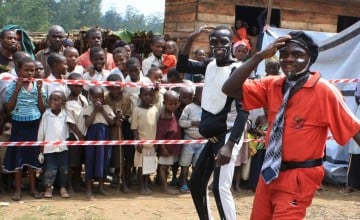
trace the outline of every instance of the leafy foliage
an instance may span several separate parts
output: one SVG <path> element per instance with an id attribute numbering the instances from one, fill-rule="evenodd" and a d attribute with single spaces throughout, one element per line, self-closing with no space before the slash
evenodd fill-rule
<path id="1" fill-rule="evenodd" d="M 124 14 L 117 13 L 114 7 L 112 8 L 103 15 L 101 14 L 100 9 L 101 0 L 15 0 L 0 0 L 0 28 L 8 24 L 15 24 L 20 26 L 26 30 L 34 32 L 46 32 L 52 24 L 57 24 L 63 26 L 68 31 L 85 27 L 101 26 L 101 27 L 113 30 L 125 29 L 134 32 L 142 30 L 152 31 L 155 33 L 163 33 L 163 15 L 157 14 L 153 14 L 149 16 L 145 16 L 138 11 L 133 6 L 128 6 Z"/>

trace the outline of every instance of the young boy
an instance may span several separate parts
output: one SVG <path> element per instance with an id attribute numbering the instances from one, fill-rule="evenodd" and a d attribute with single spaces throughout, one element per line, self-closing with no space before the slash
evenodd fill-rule
<path id="1" fill-rule="evenodd" d="M 67 73 L 67 69 L 68 67 L 66 58 L 62 55 L 55 53 L 53 53 L 49 55 L 47 62 L 51 70 L 51 72 L 47 79 L 52 80 L 60 79 L 64 79 L 65 74 Z M 66 97 L 69 93 L 69 91 L 67 85 L 65 84 L 54 83 L 50 82 L 51 83 L 44 83 L 44 87 L 48 98 L 50 95 L 53 91 L 59 91 L 63 92 Z"/>
<path id="2" fill-rule="evenodd" d="M 88 102 L 85 96 L 82 95 L 83 87 L 82 85 L 78 85 L 68 84 L 69 89 L 70 93 L 67 98 L 66 105 L 67 119 L 66 119 L 68 126 L 70 130 L 69 139 L 71 141 L 84 141 L 87 130 L 87 128 L 85 125 L 85 119 L 83 115 L 83 110 L 88 106 Z M 71 146 L 69 150 L 69 190 L 70 194 L 74 194 L 75 190 L 77 191 L 80 189 L 81 181 L 81 176 L 82 166 L 85 162 L 85 150 L 84 146 Z M 70 80 L 83 80 L 83 75 L 76 73 L 71 73 L 68 78 Z"/>
<path id="3" fill-rule="evenodd" d="M 58 175 L 60 185 L 60 194 L 62 198 L 68 198 L 70 197 L 66 189 L 68 182 L 68 147 L 64 144 L 56 145 L 46 144 L 40 148 L 41 155 L 44 155 L 44 183 L 45 189 L 44 198 L 52 198 L 53 186 Z M 50 108 L 46 110 L 42 117 L 38 131 L 37 141 L 65 141 L 68 136 L 68 128 L 66 122 L 66 117 L 65 105 L 66 99 L 64 93 L 60 91 L 55 91 L 50 94 L 49 103 Z"/>
<path id="4" fill-rule="evenodd" d="M 85 70 L 82 66 L 77 64 L 79 53 L 77 49 L 73 47 L 66 47 L 64 51 L 64 56 L 66 57 L 68 68 L 67 73 L 65 76 L 65 78 L 69 78 L 67 77 L 73 72 L 79 73 L 80 74 L 84 74 Z"/>
<path id="5" fill-rule="evenodd" d="M 34 78 L 41 79 L 45 77 L 44 67 L 42 63 L 39 61 L 35 61 L 35 71 Z"/>
<path id="6" fill-rule="evenodd" d="M 181 115 L 179 119 L 179 124 L 184 130 L 185 136 L 184 134 L 184 139 L 191 139 L 195 140 L 203 138 L 199 132 L 199 125 L 201 118 L 201 107 L 202 87 L 196 87 L 195 94 L 194 98 L 192 103 L 188 104 L 183 110 Z M 195 144 L 184 144 L 181 154 L 180 161 L 179 163 L 181 167 L 182 177 L 182 185 L 179 191 L 183 193 L 190 192 L 187 184 L 188 180 L 188 174 L 190 164 L 193 168 L 195 167 L 197 160 L 205 145 L 204 143 L 199 144 L 193 143 Z"/>
<path id="7" fill-rule="evenodd" d="M 142 83 L 152 85 L 152 81 L 148 78 L 143 76 L 140 65 L 139 61 L 135 58 L 134 59 L 133 57 L 128 59 L 126 63 L 126 67 L 128 74 L 125 79 L 125 82 Z M 128 87 L 128 86 L 124 88 L 125 95 L 126 94 L 127 94 L 132 102 L 133 106 L 138 106 L 140 102 L 138 97 L 140 88 L 139 86 L 133 87 Z"/>
<path id="8" fill-rule="evenodd" d="M 123 94 L 122 88 L 118 86 L 108 86 L 107 88 L 109 92 L 105 97 L 105 104 L 110 106 L 116 115 L 115 119 L 115 124 L 112 126 L 110 126 L 110 135 L 113 140 L 123 140 L 123 123 L 128 120 L 131 115 L 132 110 L 131 106 L 131 102 L 129 97 Z M 128 175 L 124 175 L 125 162 L 124 153 L 125 150 L 123 146 L 112 146 L 112 154 L 110 162 L 110 167 L 115 168 L 115 172 L 110 186 L 114 187 L 118 187 L 120 183 L 119 177 L 121 180 L 121 190 L 125 193 L 130 193 L 127 183 L 131 180 L 127 179 Z M 110 74 L 106 81 L 121 81 L 120 75 L 116 74 Z M 130 169 L 125 172 L 130 173 Z"/>
<path id="9" fill-rule="evenodd" d="M 140 96 L 141 104 L 135 108 L 132 114 L 131 124 L 131 128 L 134 134 L 135 140 L 153 140 L 156 138 L 157 122 L 160 113 L 159 109 L 152 104 L 154 97 L 155 92 L 154 88 L 148 87 L 140 87 Z M 134 166 L 138 168 L 138 178 L 140 185 L 140 194 L 148 195 L 152 193 L 152 192 L 149 186 L 149 174 L 143 174 L 143 162 L 145 156 L 156 157 L 156 152 L 155 148 L 153 144 L 139 144 L 141 145 L 136 145 L 136 149 L 134 159 Z"/>
<path id="10" fill-rule="evenodd" d="M 156 140 L 181 140 L 181 133 L 176 116 L 175 117 L 175 112 L 178 107 L 179 99 L 178 94 L 174 91 L 170 90 L 164 93 L 164 106 L 163 110 L 160 115 L 157 126 Z M 178 144 L 171 144 L 167 145 L 161 144 L 159 151 L 159 170 L 163 191 L 164 193 L 171 194 L 177 194 L 177 191 L 172 190 L 168 188 L 167 177 L 167 173 L 168 167 L 173 165 L 178 162 L 180 153 L 181 151 L 182 145 Z"/>
<path id="11" fill-rule="evenodd" d="M 95 46 L 90 49 L 90 60 L 93 66 L 93 70 L 92 70 L 88 72 L 84 73 L 84 79 L 87 80 L 91 80 L 106 81 L 107 78 L 110 73 L 107 69 L 103 69 L 103 67 L 105 63 L 105 54 L 104 49 L 99 46 Z M 87 98 L 88 92 L 91 86 L 85 84 L 84 89 L 84 94 Z"/>

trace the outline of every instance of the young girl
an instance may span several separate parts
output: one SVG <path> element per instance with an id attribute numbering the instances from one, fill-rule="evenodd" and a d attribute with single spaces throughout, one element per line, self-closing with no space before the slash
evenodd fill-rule
<path id="1" fill-rule="evenodd" d="M 134 108 L 132 115 L 131 128 L 134 134 L 135 140 L 154 140 L 156 136 L 157 125 L 157 121 L 159 116 L 159 109 L 152 105 L 153 98 L 155 93 L 154 88 L 146 87 L 141 87 L 140 92 L 140 97 L 141 103 L 139 106 Z M 151 194 L 152 192 L 149 186 L 149 174 L 143 175 L 143 161 L 145 156 L 156 156 L 155 148 L 153 144 L 147 144 L 145 145 L 136 145 L 136 149 L 134 159 L 134 166 L 138 168 L 138 178 L 140 185 L 140 194 Z"/>
<path id="2" fill-rule="evenodd" d="M 179 96 L 175 91 L 169 90 L 164 95 L 164 106 L 163 110 L 160 115 L 157 126 L 156 140 L 165 140 L 167 139 L 172 140 L 181 140 L 181 133 L 179 125 L 177 119 L 174 114 L 179 105 Z M 169 166 L 174 165 L 174 163 L 178 162 L 180 153 L 181 153 L 182 145 L 178 144 L 174 144 L 168 145 L 161 144 L 159 152 L 160 152 L 159 163 L 159 171 L 161 179 L 162 186 L 164 193 L 171 194 L 177 194 L 177 191 L 172 190 L 168 188 L 167 177 L 167 171 Z"/>
<path id="3" fill-rule="evenodd" d="M 84 141 L 87 129 L 83 115 L 83 110 L 88 106 L 88 102 L 85 96 L 81 94 L 83 90 L 83 85 L 68 84 L 68 86 L 70 93 L 67 98 L 66 104 L 67 122 L 69 129 L 69 141 Z M 82 166 L 85 162 L 85 150 L 84 146 L 71 146 L 69 149 L 69 191 L 71 195 L 76 191 L 80 189 L 81 181 L 81 176 Z M 68 78 L 70 80 L 82 80 L 83 76 L 78 73 L 71 73 Z"/>
<path id="4" fill-rule="evenodd" d="M 124 77 L 126 77 L 126 67 L 125 65 L 128 58 L 128 55 L 126 49 L 123 47 L 118 47 L 113 50 L 113 59 L 116 65 L 116 67 L 115 68 L 111 70 L 110 74 L 117 74 L 121 77 L 121 81 L 124 81 Z"/>
<path id="5" fill-rule="evenodd" d="M 68 149 L 66 144 L 55 145 L 47 144 L 40 148 L 41 153 L 40 156 L 44 155 L 44 172 L 43 177 L 45 189 L 44 198 L 52 198 L 53 185 L 57 176 L 60 184 L 60 194 L 62 198 L 68 198 L 70 197 L 66 189 L 68 182 Z M 66 141 L 68 134 L 68 128 L 66 122 L 66 117 L 65 106 L 66 98 L 64 93 L 60 91 L 55 91 L 50 94 L 49 103 L 50 108 L 47 109 L 43 115 L 41 120 L 38 132 L 38 141 Z"/>
<path id="6" fill-rule="evenodd" d="M 21 141 L 36 141 L 41 114 L 45 111 L 45 103 L 46 95 L 42 89 L 42 81 L 34 82 L 28 80 L 33 77 L 35 72 L 35 65 L 33 60 L 27 56 L 18 61 L 18 79 L 9 85 L 6 90 L 6 110 L 11 113 L 12 125 L 12 130 L 10 140 L 14 142 Z M 40 152 L 40 146 L 15 146 L 13 147 L 8 147 L 5 157 L 3 166 L 5 172 L 15 172 L 15 192 L 12 198 L 15 202 L 21 200 L 22 194 L 21 188 L 22 182 L 22 170 L 24 166 L 28 167 L 30 187 L 30 194 L 35 198 L 40 198 L 41 196 L 37 191 L 35 185 L 35 171 L 41 170 L 41 166 L 37 158 Z"/>
<path id="7" fill-rule="evenodd" d="M 116 116 L 114 120 L 115 121 L 114 125 L 110 127 L 110 132 L 112 140 L 123 140 L 123 123 L 128 120 L 131 115 L 131 102 L 128 96 L 124 95 L 121 87 L 117 86 L 108 86 L 107 88 L 109 91 L 105 98 L 105 103 L 111 107 L 114 112 Z M 124 162 L 124 152 L 128 146 L 112 146 L 112 154 L 110 166 L 115 168 L 115 172 L 110 186 L 115 187 L 119 187 L 119 176 L 121 179 L 121 190 L 126 193 L 129 193 L 130 191 L 127 184 L 130 180 L 125 178 L 130 176 L 128 175 L 124 175 L 124 166 L 128 169 L 126 174 L 129 174 L 131 166 L 125 166 Z M 121 81 L 120 75 L 116 74 L 110 74 L 106 81 Z"/>
<path id="8" fill-rule="evenodd" d="M 83 114 L 85 118 L 85 123 L 88 128 L 86 138 L 86 140 L 99 140 L 97 141 L 106 140 L 110 140 L 109 127 L 114 124 L 114 120 L 113 120 L 116 116 L 110 106 L 104 104 L 104 90 L 102 87 L 94 86 L 89 91 L 91 99 L 89 106 L 85 108 Z M 111 147 L 102 145 L 96 145 L 94 146 L 87 146 L 85 149 L 85 164 L 86 188 L 86 194 L 88 198 L 92 199 L 92 180 L 98 179 L 99 183 L 99 192 L 104 195 L 108 195 L 108 193 L 104 188 L 104 181 L 106 177 L 106 171 L 108 167 L 111 154 Z"/>

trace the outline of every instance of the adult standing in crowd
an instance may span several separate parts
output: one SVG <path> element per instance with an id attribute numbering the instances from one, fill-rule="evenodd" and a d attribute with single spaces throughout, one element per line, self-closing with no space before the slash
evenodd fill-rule
<path id="1" fill-rule="evenodd" d="M 78 59 L 78 64 L 83 66 L 84 69 L 89 70 L 89 67 L 92 67 L 92 64 L 90 60 L 90 49 L 97 46 L 101 47 L 102 45 L 103 39 L 103 35 L 100 29 L 96 28 L 92 28 L 87 31 L 86 36 L 89 48 L 87 51 L 80 55 Z M 115 63 L 114 63 L 112 54 L 110 52 L 106 52 L 105 55 L 105 63 L 103 69 L 110 70 L 111 70 L 116 67 Z"/>
<path id="2" fill-rule="evenodd" d="M 321 78 L 319 72 L 310 72 L 310 66 L 316 61 L 318 54 L 318 45 L 305 33 L 301 31 L 293 31 L 286 36 L 280 37 L 262 51 L 258 52 L 236 70 L 224 84 L 222 90 L 229 96 L 241 98 L 245 109 L 253 109 L 263 107 L 268 109 L 269 128 L 266 137 L 267 148 L 255 196 L 251 218 L 255 220 L 280 219 L 301 219 L 305 218 L 307 208 L 311 203 L 316 191 L 320 186 L 324 177 L 324 169 L 322 165 L 326 141 L 330 129 L 334 139 L 342 146 L 352 138 L 360 145 L 360 122 L 346 105 L 340 91 L 327 81 Z M 247 80 L 250 74 L 262 60 L 273 56 L 277 50 L 280 55 L 280 66 L 285 75 L 263 77 L 258 80 Z"/>
<path id="3" fill-rule="evenodd" d="M 58 25 L 52 25 L 48 31 L 47 40 L 49 44 L 48 47 L 39 51 L 35 54 L 35 59 L 43 63 L 45 75 L 45 79 L 49 75 L 51 71 L 50 67 L 47 62 L 47 60 L 51 53 L 57 53 L 63 55 L 64 49 L 65 49 L 63 45 L 64 40 L 65 36 L 65 32 L 63 27 Z"/>
<path id="4" fill-rule="evenodd" d="M 10 72 L 15 66 L 13 59 L 13 55 L 17 50 L 17 44 L 18 46 L 16 32 L 13 30 L 3 30 L 0 34 L 0 73 L 6 72 Z"/>

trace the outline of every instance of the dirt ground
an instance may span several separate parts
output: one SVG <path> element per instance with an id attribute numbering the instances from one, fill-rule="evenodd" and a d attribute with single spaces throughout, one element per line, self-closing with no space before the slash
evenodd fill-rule
<path id="1" fill-rule="evenodd" d="M 69 199 L 62 199 L 56 193 L 52 199 L 45 199 L 35 200 L 25 191 L 23 196 L 23 200 L 19 202 L 13 202 L 9 195 L 0 195 L 0 219 L 90 219 L 130 219 L 153 220 L 161 219 L 182 220 L 198 219 L 191 198 L 190 194 L 181 194 L 173 196 L 164 194 L 156 187 L 153 194 L 149 196 L 145 196 L 138 194 L 135 190 L 129 194 L 125 194 L 115 189 L 109 189 L 111 196 L 107 197 L 94 193 L 95 199 L 90 201 L 85 198 L 84 193 L 80 193 Z M 336 186 L 324 185 L 322 191 L 319 192 L 313 202 L 312 206 L 308 209 L 306 219 L 319 220 L 327 219 L 331 220 L 360 219 L 360 192 L 355 192 L 349 195 L 343 195 L 338 192 L 343 186 Z M 241 192 L 234 194 L 236 202 L 238 219 L 249 219 L 252 205 L 253 193 L 247 190 L 242 190 Z M 211 198 L 212 208 L 215 219 L 218 219 L 212 195 Z"/>

